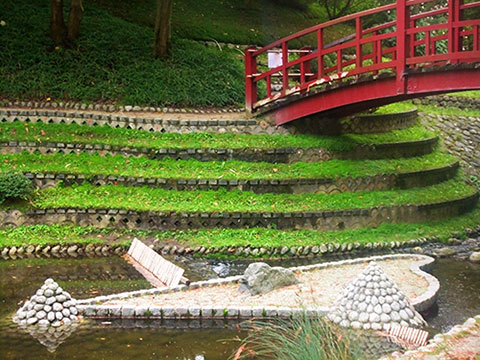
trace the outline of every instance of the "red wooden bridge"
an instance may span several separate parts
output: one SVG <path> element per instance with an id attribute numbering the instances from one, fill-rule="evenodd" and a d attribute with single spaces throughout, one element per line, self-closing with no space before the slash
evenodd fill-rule
<path id="1" fill-rule="evenodd" d="M 398 0 L 395 3 L 340 18 L 303 30 L 260 49 L 248 48 L 245 53 L 246 85 L 246 110 L 253 115 L 266 113 L 274 118 L 277 125 L 314 114 L 329 116 L 347 115 L 370 108 L 412 98 L 455 91 L 480 89 L 480 2 L 464 0 Z M 355 33 L 328 44 L 324 43 L 325 33 L 335 33 L 337 26 L 355 28 Z"/>

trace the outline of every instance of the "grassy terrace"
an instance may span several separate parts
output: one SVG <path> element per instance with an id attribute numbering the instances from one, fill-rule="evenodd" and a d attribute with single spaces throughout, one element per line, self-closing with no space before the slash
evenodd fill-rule
<path id="1" fill-rule="evenodd" d="M 157 232 L 151 231 L 139 231 L 104 229 L 99 230 L 92 227 L 85 227 L 61 225 L 44 225 L 22 226 L 18 228 L 0 229 L 0 248 L 4 246 L 15 246 L 69 244 L 75 243 L 82 244 L 90 243 L 101 244 L 119 244 L 128 245 L 134 236 L 138 237 L 147 242 L 153 239 L 159 239 L 161 243 L 168 243 L 173 241 L 184 246 L 204 246 L 208 248 L 230 246 L 234 247 L 239 246 L 265 247 L 318 245 L 326 243 L 343 243 L 358 242 L 362 244 L 376 242 L 407 241 L 413 239 L 435 236 L 441 241 L 445 241 L 453 235 L 464 237 L 464 228 L 475 228 L 480 221 L 480 207 L 469 213 L 439 222 L 424 222 L 412 224 L 385 224 L 375 228 L 368 228 L 335 232 L 321 232 L 309 230 L 282 231 L 261 228 L 245 229 L 219 229 Z"/>
<path id="2" fill-rule="evenodd" d="M 286 148 L 290 147 L 307 148 L 323 148 L 333 151 L 347 151 L 353 149 L 356 145 L 367 144 L 378 144 L 409 141 L 431 138 L 435 135 L 419 125 L 406 129 L 379 134 L 345 134 L 340 136 L 292 135 L 265 135 L 198 133 L 179 134 L 175 133 L 152 133 L 145 131 L 139 131 L 127 129 L 114 129 L 107 127 L 90 127 L 74 124 L 62 124 L 24 123 L 17 122 L 13 123 L 3 123 L 0 129 L 0 142 L 19 141 L 47 143 L 52 142 L 92 144 L 105 144 L 115 146 L 128 146 L 140 148 L 174 148 L 178 149 L 193 148 L 231 148 L 236 149 L 249 147 L 254 148 Z"/>
<path id="3" fill-rule="evenodd" d="M 18 204 L 3 205 L 2 208 L 36 208 L 40 209 L 55 208 L 103 208 L 126 209 L 142 211 L 189 212 L 288 212 L 332 210 L 366 208 L 384 205 L 388 206 L 410 204 L 424 204 L 459 199 L 476 193 L 476 189 L 467 185 L 460 179 L 454 179 L 442 183 L 422 188 L 416 188 L 405 190 L 378 191 L 350 193 L 342 193 L 330 195 L 324 194 L 255 194 L 250 192 L 232 191 L 173 191 L 143 187 L 129 187 L 110 185 L 98 187 L 88 184 L 78 186 L 50 188 L 38 191 L 30 203 L 22 206 Z"/>
<path id="4" fill-rule="evenodd" d="M 67 154 L 40 155 L 26 153 L 11 155 L 0 155 L 0 171 L 11 170 L 36 173 L 56 173 L 83 174 L 87 176 L 106 175 L 158 178 L 189 179 L 193 178 L 200 179 L 292 179 L 299 178 L 312 179 L 327 178 L 373 176 L 377 174 L 397 174 L 438 168 L 452 164 L 456 162 L 454 157 L 438 150 L 433 153 L 425 156 L 405 159 L 371 160 L 358 161 L 348 160 L 332 160 L 323 162 L 309 163 L 298 162 L 290 164 L 255 163 L 240 161 L 219 161 L 203 162 L 195 160 L 151 160 L 143 157 L 126 159 L 120 155 L 112 156 L 102 156 L 98 154 Z"/>

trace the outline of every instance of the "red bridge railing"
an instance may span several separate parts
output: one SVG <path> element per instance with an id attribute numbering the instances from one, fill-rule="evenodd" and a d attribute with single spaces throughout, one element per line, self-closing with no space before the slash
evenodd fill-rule
<path id="1" fill-rule="evenodd" d="M 398 94 L 405 93 L 408 70 L 413 68 L 480 61 L 480 1 L 444 0 L 397 0 L 396 3 L 354 14 L 312 27 L 287 37 L 260 49 L 248 48 L 245 53 L 246 106 L 247 112 L 253 113 L 265 106 L 294 94 L 301 94 L 335 81 L 344 81 L 365 74 L 375 75 L 381 72 L 389 72 L 396 77 L 396 90 Z M 325 32 L 340 24 L 346 24 L 355 29 L 355 33 L 329 44 L 325 44 Z M 277 66 L 269 69 L 265 64 L 268 56 L 277 57 Z"/>

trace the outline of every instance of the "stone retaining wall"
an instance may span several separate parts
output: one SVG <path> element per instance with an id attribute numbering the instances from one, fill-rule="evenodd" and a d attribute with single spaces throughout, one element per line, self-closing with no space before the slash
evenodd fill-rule
<path id="1" fill-rule="evenodd" d="M 246 110 L 244 108 L 232 107 L 219 108 L 201 109 L 165 107 L 138 106 L 130 105 L 98 104 L 89 104 L 78 102 L 69 101 L 67 102 L 59 102 L 51 101 L 47 102 L 35 101 L 16 101 L 0 100 L 1 104 L 6 107 L 24 108 L 29 109 L 34 108 L 49 109 L 58 110 L 56 109 L 75 110 L 91 110 L 109 112 L 140 112 L 163 113 L 178 113 L 201 114 L 218 114 L 242 112 Z"/>
<path id="2" fill-rule="evenodd" d="M 136 318 L 167 319 L 230 319 L 267 318 L 289 318 L 297 314 L 306 313 L 309 317 L 325 316 L 331 309 L 327 307 L 294 308 L 278 306 L 247 306 L 239 307 L 233 306 L 228 308 L 215 306 L 215 299 L 212 299 L 212 306 L 204 307 L 187 307 L 179 305 L 178 307 L 154 306 L 135 306 L 134 298 L 144 296 L 184 291 L 204 287 L 210 287 L 225 284 L 238 284 L 244 276 L 235 276 L 227 278 L 196 282 L 186 285 L 182 285 L 123 293 L 106 296 L 101 296 L 76 302 L 79 310 L 85 317 L 98 318 Z M 304 272 L 345 265 L 390 259 L 410 259 L 415 260 L 410 270 L 425 279 L 428 284 L 427 290 L 411 302 L 417 311 L 425 310 L 435 302 L 439 289 L 439 283 L 437 279 L 423 271 L 433 263 L 434 259 L 423 255 L 413 255 L 397 254 L 353 259 L 327 263 L 302 266 L 290 268 L 294 272 Z M 102 305 L 102 303 L 123 299 L 132 299 L 132 304 L 126 305 Z"/>
<path id="3" fill-rule="evenodd" d="M 117 209 L 49 209 L 29 210 L 24 213 L 18 210 L 12 210 L 0 211 L 0 227 L 41 224 L 63 224 L 89 226 L 100 228 L 108 228 L 144 230 L 179 230 L 213 228 L 247 228 L 260 227 L 269 228 L 274 227 L 279 230 L 298 229 L 311 229 L 325 231 L 331 231 L 379 226 L 384 223 L 391 223 L 429 221 L 435 221 L 460 215 L 472 210 L 477 205 L 478 193 L 465 198 L 432 204 L 418 205 L 382 206 L 365 209 L 359 209 L 330 211 L 282 213 L 278 212 L 259 212 L 255 213 L 241 212 L 224 213 L 208 212 L 171 212 L 137 211 Z"/>
<path id="4" fill-rule="evenodd" d="M 462 168 L 467 174 L 480 178 L 480 117 L 443 115 L 422 114 L 422 123 L 429 129 L 439 134 L 442 138 L 445 146 L 451 154 L 460 159 Z"/>
<path id="5" fill-rule="evenodd" d="M 293 134 L 307 132 L 321 133 L 318 126 L 326 122 L 315 118 L 294 122 L 285 126 L 278 126 L 260 118 L 248 119 L 215 119 L 214 115 L 207 120 L 199 119 L 187 119 L 181 120 L 169 118 L 168 114 L 161 114 L 158 118 L 146 117 L 104 112 L 90 112 L 86 110 L 75 111 L 42 109 L 22 109 L 0 108 L 0 122 L 31 122 L 75 124 L 89 126 L 108 126 L 112 128 L 123 128 L 141 130 L 153 132 L 174 132 L 178 133 L 207 132 L 223 133 L 227 132 L 251 134 Z M 347 121 L 337 122 L 341 133 L 362 133 L 385 132 L 397 129 L 401 129 L 415 125 L 418 111 L 414 109 L 405 113 L 355 116 Z"/>
<path id="6" fill-rule="evenodd" d="M 284 134 L 290 133 L 286 128 L 271 126 L 261 121 L 249 119 L 241 120 L 236 120 L 216 119 L 212 118 L 208 120 L 179 120 L 170 118 L 166 115 L 158 118 L 147 118 L 105 113 L 96 113 L 80 111 L 30 110 L 6 109 L 0 109 L 0 122 L 10 122 L 19 121 L 23 122 L 62 123 L 69 124 L 74 123 L 79 125 L 92 126 L 108 126 L 112 128 L 121 128 L 141 130 L 153 132 L 170 132 L 181 133 L 204 132 L 214 132 L 219 133 L 228 132 L 252 134 L 271 134 L 275 133 Z"/>
<path id="7" fill-rule="evenodd" d="M 214 148 L 210 149 L 200 148 L 178 149 L 172 148 L 142 148 L 101 144 L 20 142 L 14 141 L 0 142 L 0 154 L 15 154 L 24 151 L 46 155 L 53 154 L 75 154 L 86 153 L 90 154 L 131 156 L 135 157 L 144 156 L 153 159 L 161 160 L 167 158 L 178 160 L 194 159 L 200 161 L 224 161 L 235 160 L 253 162 L 290 163 L 301 161 L 308 162 L 328 161 L 334 159 L 349 159 L 356 160 L 413 157 L 429 154 L 433 151 L 438 141 L 438 137 L 434 137 L 417 141 L 372 145 L 358 145 L 352 151 L 338 152 L 333 152 L 323 148 L 273 148 L 269 149 L 255 148 L 228 149 Z"/>
<path id="8" fill-rule="evenodd" d="M 127 177 L 112 175 L 95 175 L 91 176 L 82 174 L 25 173 L 26 177 L 32 180 L 33 184 L 40 189 L 55 187 L 60 183 L 70 186 L 74 184 L 90 183 L 98 186 L 109 185 L 138 186 L 147 186 L 153 188 L 161 188 L 169 190 L 185 191 L 200 190 L 217 190 L 221 189 L 230 190 L 251 191 L 257 193 L 325 193 L 329 194 L 347 192 L 389 190 L 397 188 L 406 189 L 414 187 L 422 187 L 432 185 L 453 178 L 458 170 L 458 162 L 443 167 L 429 170 L 425 170 L 395 174 L 379 174 L 374 176 L 338 178 L 300 179 L 271 180 L 265 179 L 253 179 L 249 180 L 235 179 L 183 179 Z"/>
<path id="9" fill-rule="evenodd" d="M 480 98 L 474 98 L 459 96 L 452 96 L 440 95 L 438 96 L 431 96 L 423 98 L 414 99 L 413 102 L 416 104 L 430 105 L 446 107 L 456 107 L 462 109 L 480 109 Z"/>
<path id="10" fill-rule="evenodd" d="M 417 109 L 413 109 L 405 112 L 389 114 L 375 114 L 354 116 L 351 120 L 345 121 L 342 122 L 342 131 L 346 133 L 354 133 L 358 134 L 373 133 L 379 133 L 408 128 L 414 126 L 417 122 L 417 115 L 418 117 Z"/>

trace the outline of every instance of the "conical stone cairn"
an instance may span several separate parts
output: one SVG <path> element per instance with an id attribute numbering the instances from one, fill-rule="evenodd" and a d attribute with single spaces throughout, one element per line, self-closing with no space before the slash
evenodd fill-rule
<path id="1" fill-rule="evenodd" d="M 42 286 L 17 312 L 13 317 L 13 321 L 17 323 L 21 326 L 26 326 L 53 327 L 68 326 L 79 321 L 77 305 L 76 300 L 72 298 L 70 294 L 62 289 L 53 279 L 47 279 Z"/>
<path id="2" fill-rule="evenodd" d="M 400 291 L 398 287 L 375 262 L 371 262 L 362 273 L 348 284 L 344 292 L 336 301 L 333 310 L 328 316 L 331 321 L 344 327 L 351 327 L 355 329 L 378 330 L 385 330 L 392 325 L 399 325 L 413 327 L 420 327 L 427 324 L 422 317 L 412 306 L 405 295 Z"/>

